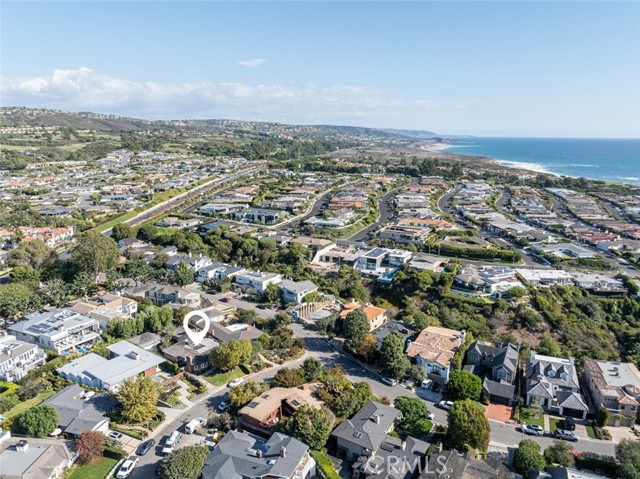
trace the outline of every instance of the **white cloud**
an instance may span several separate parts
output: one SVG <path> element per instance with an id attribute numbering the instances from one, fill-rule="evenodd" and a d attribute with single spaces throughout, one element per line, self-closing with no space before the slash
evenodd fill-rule
<path id="1" fill-rule="evenodd" d="M 395 98 L 392 92 L 377 88 L 354 85 L 284 84 L 215 83 L 211 82 L 170 84 L 154 82 L 136 82 L 111 76 L 85 67 L 71 70 L 56 69 L 50 76 L 27 78 L 14 78 L 0 77 L 0 93 L 4 105 L 43 107 L 75 111 L 92 111 L 142 117 L 153 119 L 201 118 L 229 118 L 272 121 L 286 118 L 288 122 L 302 124 L 325 123 L 375 126 L 406 127 L 421 125 L 425 129 L 434 128 L 440 116 L 456 116 L 469 104 L 461 101 L 421 99 L 407 100 Z"/>
<path id="2" fill-rule="evenodd" d="M 247 60 L 239 62 L 239 65 L 246 67 L 251 67 L 253 68 L 258 67 L 268 62 L 264 59 L 259 58 L 255 59 Z"/>

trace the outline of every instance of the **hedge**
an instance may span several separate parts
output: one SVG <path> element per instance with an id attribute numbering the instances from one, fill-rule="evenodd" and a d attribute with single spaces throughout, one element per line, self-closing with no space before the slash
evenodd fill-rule
<path id="1" fill-rule="evenodd" d="M 609 477 L 617 477 L 617 464 L 612 460 L 608 460 L 590 457 L 584 454 L 575 458 L 575 465 L 578 470 L 585 469 L 598 472 L 600 471 Z"/>
<path id="2" fill-rule="evenodd" d="M 113 459 L 118 460 L 125 458 L 127 456 L 127 452 L 121 449 L 113 447 L 105 447 L 103 454 L 103 456 L 109 458 Z"/>
<path id="3" fill-rule="evenodd" d="M 341 479 L 340 475 L 336 472 L 333 464 L 326 454 L 320 451 L 311 451 L 310 453 L 316 462 L 319 472 L 320 477 L 327 479 Z"/>

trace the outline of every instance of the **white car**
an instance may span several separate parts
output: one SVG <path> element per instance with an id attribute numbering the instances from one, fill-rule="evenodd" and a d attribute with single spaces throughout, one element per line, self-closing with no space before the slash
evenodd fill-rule
<path id="1" fill-rule="evenodd" d="M 454 404 L 453 401 L 447 401 L 443 400 L 438 403 L 438 407 L 439 407 L 446 410 L 450 410 Z"/>
<path id="2" fill-rule="evenodd" d="M 429 411 L 427 413 L 427 418 L 432 421 L 433 421 L 435 417 L 433 412 Z"/>
<path id="3" fill-rule="evenodd" d="M 524 434 L 538 436 L 543 436 L 544 434 L 544 430 L 541 426 L 537 425 L 532 425 L 522 424 L 522 430 Z"/>
<path id="4" fill-rule="evenodd" d="M 239 385 L 243 383 L 244 383 L 244 378 L 238 378 L 228 383 L 227 387 L 231 388 Z"/>
<path id="5" fill-rule="evenodd" d="M 130 475 L 133 468 L 137 466 L 139 459 L 137 456 L 132 456 L 124 462 L 121 466 L 116 476 L 117 479 L 126 479 Z"/>
<path id="6" fill-rule="evenodd" d="M 162 450 L 162 455 L 167 455 L 174 451 L 177 444 L 180 440 L 182 435 L 179 431 L 174 431 L 167 439 Z"/>
<path id="7" fill-rule="evenodd" d="M 384 383 L 391 386 L 395 386 L 399 382 L 395 379 L 386 377 L 384 377 L 380 380 Z"/>
<path id="8" fill-rule="evenodd" d="M 115 431 L 111 431 L 108 435 L 107 437 L 116 441 L 121 441 L 123 437 L 123 434 L 119 432 Z"/>

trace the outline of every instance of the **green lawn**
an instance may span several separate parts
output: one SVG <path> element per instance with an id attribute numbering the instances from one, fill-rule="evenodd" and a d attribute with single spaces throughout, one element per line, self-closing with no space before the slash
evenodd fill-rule
<path id="1" fill-rule="evenodd" d="M 550 424 L 550 431 L 552 432 L 561 427 L 559 424 L 562 420 L 562 419 L 563 418 L 559 417 L 550 416 L 549 418 Z"/>
<path id="2" fill-rule="evenodd" d="M 205 376 L 202 378 L 206 380 L 214 386 L 220 386 L 226 384 L 231 381 L 238 378 L 242 377 L 246 374 L 240 367 L 236 367 L 235 369 L 225 373 L 220 373 L 209 376 Z"/>
<path id="3" fill-rule="evenodd" d="M 536 418 L 528 416 L 528 408 L 523 407 L 521 410 L 521 419 L 520 417 L 521 422 L 530 425 L 537 425 L 544 428 L 544 414 L 539 414 Z"/>
<path id="4" fill-rule="evenodd" d="M 586 425 L 586 430 L 589 437 L 593 439 L 599 439 L 599 438 L 596 433 L 594 426 L 588 425 Z"/>
<path id="5" fill-rule="evenodd" d="M 115 459 L 104 457 L 100 457 L 90 464 L 77 467 L 71 475 L 69 479 L 104 479 L 118 461 Z"/>
<path id="6" fill-rule="evenodd" d="M 5 414 L 5 417 L 8 418 L 18 415 L 30 408 L 38 405 L 53 395 L 55 391 L 51 389 L 39 393 L 36 397 L 20 403 L 13 408 Z"/>

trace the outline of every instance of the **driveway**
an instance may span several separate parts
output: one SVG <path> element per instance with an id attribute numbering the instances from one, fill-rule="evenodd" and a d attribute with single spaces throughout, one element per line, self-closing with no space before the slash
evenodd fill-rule
<path id="1" fill-rule="evenodd" d="M 486 410 L 485 413 L 487 418 L 490 419 L 506 423 L 510 423 L 513 411 L 513 407 L 499 404 L 490 404 L 485 406 Z"/>

